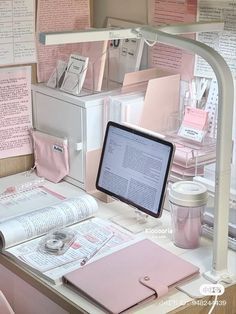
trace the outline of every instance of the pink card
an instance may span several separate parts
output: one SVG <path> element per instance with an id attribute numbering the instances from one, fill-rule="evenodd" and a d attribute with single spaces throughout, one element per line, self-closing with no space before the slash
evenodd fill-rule
<path id="1" fill-rule="evenodd" d="M 187 107 L 185 111 L 185 114 L 181 125 L 178 132 L 178 135 L 185 138 L 198 142 L 202 142 L 206 134 L 208 118 L 208 112 L 207 112 L 202 109 Z"/>
<path id="2" fill-rule="evenodd" d="M 208 119 L 208 112 L 204 111 L 206 110 L 196 108 L 188 107 L 187 107 L 185 111 L 185 113 L 184 118 L 182 123 L 183 125 L 192 127 L 199 130 L 203 130 L 205 127 L 207 123 Z"/>

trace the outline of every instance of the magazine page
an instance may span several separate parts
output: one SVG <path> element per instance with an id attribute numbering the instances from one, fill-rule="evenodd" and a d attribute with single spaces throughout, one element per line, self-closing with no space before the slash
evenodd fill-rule
<path id="1" fill-rule="evenodd" d="M 44 234 L 51 230 L 76 223 L 85 219 L 92 215 L 98 208 L 97 203 L 93 197 L 89 195 L 85 195 L 77 198 L 70 198 L 54 205 L 37 210 L 5 221 L 0 224 L 0 248 L 5 249 L 15 245 L 34 238 Z"/>
<path id="2" fill-rule="evenodd" d="M 71 271 L 83 266 L 81 261 L 86 261 L 86 264 L 91 262 L 100 257 L 112 252 L 116 249 L 133 242 L 137 237 L 129 232 L 121 228 L 110 221 L 95 217 L 87 220 L 75 225 L 69 227 L 65 230 L 75 231 L 76 235 L 74 241 L 66 251 L 61 255 L 56 255 L 42 251 L 41 244 L 44 237 L 37 238 L 10 248 L 5 251 L 5 254 L 11 256 L 43 277 L 54 283 L 60 282 L 62 276 Z"/>

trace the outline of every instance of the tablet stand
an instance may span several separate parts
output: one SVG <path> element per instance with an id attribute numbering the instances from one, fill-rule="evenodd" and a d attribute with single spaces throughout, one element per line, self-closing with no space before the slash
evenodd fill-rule
<path id="1" fill-rule="evenodd" d="M 161 226 L 161 222 L 160 222 L 155 218 L 136 209 L 131 208 L 129 205 L 124 205 L 127 211 L 125 214 L 121 214 L 117 216 L 110 218 L 111 221 L 119 225 L 129 231 L 135 234 L 142 232 L 145 232 L 147 229 L 154 228 Z"/>

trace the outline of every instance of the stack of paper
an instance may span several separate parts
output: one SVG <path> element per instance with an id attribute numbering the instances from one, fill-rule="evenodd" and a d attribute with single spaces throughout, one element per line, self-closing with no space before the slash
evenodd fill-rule
<path id="1" fill-rule="evenodd" d="M 138 91 L 133 93 L 121 94 L 112 96 L 108 96 L 106 100 L 106 120 L 105 122 L 109 121 L 113 121 L 119 123 L 127 122 L 130 123 L 137 125 L 139 124 L 141 117 L 143 108 L 145 93 L 144 91 Z"/>

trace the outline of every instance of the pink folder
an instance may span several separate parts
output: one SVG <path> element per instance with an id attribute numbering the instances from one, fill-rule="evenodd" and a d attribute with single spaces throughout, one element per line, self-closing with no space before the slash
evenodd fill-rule
<path id="1" fill-rule="evenodd" d="M 152 131 L 161 133 L 169 129 L 170 117 L 177 113 L 179 110 L 179 97 L 180 75 L 172 75 L 160 77 L 149 80 L 146 92 L 142 115 L 139 125 L 144 128 L 148 129 Z"/>
<path id="2" fill-rule="evenodd" d="M 6 299 L 2 292 L 0 290 L 0 313 L 3 314 L 14 314 L 14 312 Z"/>
<path id="3" fill-rule="evenodd" d="M 195 266 L 161 247 L 149 240 L 145 239 L 102 258 L 70 273 L 64 276 L 65 283 L 74 288 L 107 310 L 112 313 L 119 313 L 126 310 L 139 303 L 152 299 L 158 298 L 168 293 L 169 288 L 175 285 L 184 279 L 194 274 L 198 273 L 199 269 Z"/>
<path id="4" fill-rule="evenodd" d="M 123 87 L 126 86 L 130 86 L 130 85 L 142 83 L 147 82 L 152 79 L 169 76 L 174 74 L 174 73 L 169 71 L 158 68 L 150 68 L 152 69 L 148 69 L 132 72 L 126 73 L 124 77 L 123 83 Z"/>

